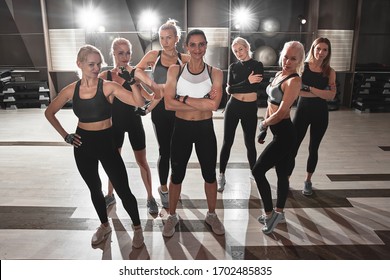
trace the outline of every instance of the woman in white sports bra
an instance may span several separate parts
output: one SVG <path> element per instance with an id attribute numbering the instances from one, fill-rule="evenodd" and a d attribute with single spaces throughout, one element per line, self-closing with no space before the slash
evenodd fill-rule
<path id="1" fill-rule="evenodd" d="M 174 235 L 179 218 L 176 212 L 177 203 L 179 199 L 188 161 L 194 145 L 201 169 L 208 206 L 208 211 L 205 221 L 216 235 L 223 235 L 225 231 L 224 227 L 215 212 L 217 196 L 216 168 L 217 156 L 217 144 L 212 119 L 213 111 L 217 110 L 222 97 L 222 89 L 223 75 L 221 70 L 207 65 L 203 60 L 207 47 L 207 40 L 203 30 L 195 29 L 189 32 L 186 39 L 186 46 L 191 57 L 190 61 L 182 66 L 173 64 L 169 69 L 164 94 L 166 109 L 175 111 L 175 121 L 171 144 L 171 176 L 169 186 L 169 216 L 164 225 L 163 236 L 170 237 Z"/>
<path id="2" fill-rule="evenodd" d="M 288 159 L 296 140 L 296 134 L 295 129 L 290 118 L 290 113 L 291 107 L 298 96 L 301 88 L 301 80 L 300 76 L 303 70 L 304 64 L 303 64 L 305 53 L 303 45 L 299 42 L 295 41 L 286 42 L 279 58 L 279 63 L 282 67 L 281 71 L 275 74 L 275 78 L 267 88 L 268 100 L 268 105 L 264 119 L 259 125 L 260 133 L 258 140 L 262 145 L 268 126 L 274 136 L 272 140 L 265 148 L 252 169 L 252 173 L 255 179 L 262 201 L 265 213 L 257 219 L 265 226 L 261 230 L 266 234 L 271 233 L 278 223 L 285 221 L 285 218 L 283 210 L 287 199 L 289 187 L 288 174 Z M 277 177 L 277 197 L 276 206 L 274 209 L 270 185 L 266 177 L 266 172 L 275 166 Z"/>

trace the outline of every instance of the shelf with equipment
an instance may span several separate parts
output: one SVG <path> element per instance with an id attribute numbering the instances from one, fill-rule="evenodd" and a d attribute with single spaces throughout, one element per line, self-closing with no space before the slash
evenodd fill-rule
<path id="1" fill-rule="evenodd" d="M 366 111 L 371 112 L 390 112 L 390 72 L 355 72 L 354 79 L 352 102 L 352 107 L 362 112 Z"/>
<path id="2" fill-rule="evenodd" d="M 47 81 L 42 81 L 30 79 L 31 78 L 31 73 L 36 73 L 36 71 L 30 71 L 32 70 L 24 71 L 14 71 L 10 70 L 10 78 L 6 82 L 2 83 L 2 87 L 0 93 L 0 107 L 3 109 L 32 108 L 45 108 L 49 104 L 50 100 L 50 91 L 48 86 Z"/>

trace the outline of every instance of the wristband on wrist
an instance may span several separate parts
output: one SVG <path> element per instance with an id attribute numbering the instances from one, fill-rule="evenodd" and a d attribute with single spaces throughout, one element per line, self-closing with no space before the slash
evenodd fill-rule
<path id="1" fill-rule="evenodd" d="M 302 84 L 301 90 L 307 92 L 311 92 L 311 90 L 310 86 L 309 86 Z"/>
<path id="2" fill-rule="evenodd" d="M 183 102 L 185 104 L 186 104 L 186 100 L 187 100 L 189 96 L 187 94 L 185 97 L 184 95 Z"/>

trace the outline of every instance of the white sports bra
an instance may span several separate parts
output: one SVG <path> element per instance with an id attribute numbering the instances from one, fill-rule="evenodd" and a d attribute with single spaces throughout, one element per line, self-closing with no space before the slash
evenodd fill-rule
<path id="1" fill-rule="evenodd" d="M 204 69 L 198 74 L 192 74 L 188 68 L 188 64 L 185 64 L 179 74 L 178 79 L 176 93 L 177 95 L 184 96 L 188 95 L 189 97 L 196 98 L 206 98 L 211 90 L 212 86 L 211 75 L 212 69 L 211 67 L 210 72 L 207 64 L 204 65 Z"/>

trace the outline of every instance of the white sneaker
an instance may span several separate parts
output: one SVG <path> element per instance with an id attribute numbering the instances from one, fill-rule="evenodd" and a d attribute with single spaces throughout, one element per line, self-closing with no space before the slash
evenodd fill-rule
<path id="1" fill-rule="evenodd" d="M 163 208 L 168 209 L 169 209 L 169 192 L 163 192 L 161 187 L 162 186 L 158 187 L 158 190 L 160 197 Z"/>
<path id="2" fill-rule="evenodd" d="M 142 247 L 144 244 L 144 240 L 143 231 L 141 227 L 136 229 L 135 230 L 133 226 L 134 234 L 132 242 L 132 246 L 137 249 Z"/>
<path id="3" fill-rule="evenodd" d="M 225 187 L 226 182 L 225 175 L 221 173 L 220 172 L 218 179 L 217 178 L 218 187 L 217 191 L 219 192 L 223 192 Z"/>
<path id="4" fill-rule="evenodd" d="M 206 218 L 205 221 L 211 228 L 213 232 L 217 235 L 221 235 L 225 234 L 225 230 L 223 225 L 215 213 L 211 213 L 207 212 Z"/>
<path id="5" fill-rule="evenodd" d="M 93 234 L 91 242 L 92 245 L 96 245 L 104 241 L 108 236 L 111 232 L 112 230 L 110 225 L 106 226 L 105 227 L 102 223 L 97 229 L 97 231 Z"/>
<path id="6" fill-rule="evenodd" d="M 281 221 L 283 217 L 283 213 L 278 212 L 274 211 L 271 216 L 269 220 L 266 220 L 264 227 L 262 229 L 263 233 L 268 234 L 272 232 L 277 225 Z"/>
<path id="7" fill-rule="evenodd" d="M 175 228 L 178 223 L 178 215 L 176 214 L 172 215 L 169 215 L 164 225 L 163 231 L 162 233 L 164 237 L 171 237 L 173 236 L 175 232 Z"/>
<path id="8" fill-rule="evenodd" d="M 272 213 L 276 210 L 272 210 L 272 211 L 271 215 L 267 216 L 266 214 L 263 214 L 257 218 L 258 222 L 264 225 L 265 224 L 269 221 L 272 215 Z M 284 211 L 283 213 L 281 213 L 282 215 L 282 219 L 278 222 L 281 223 L 286 223 L 285 215 Z"/>

